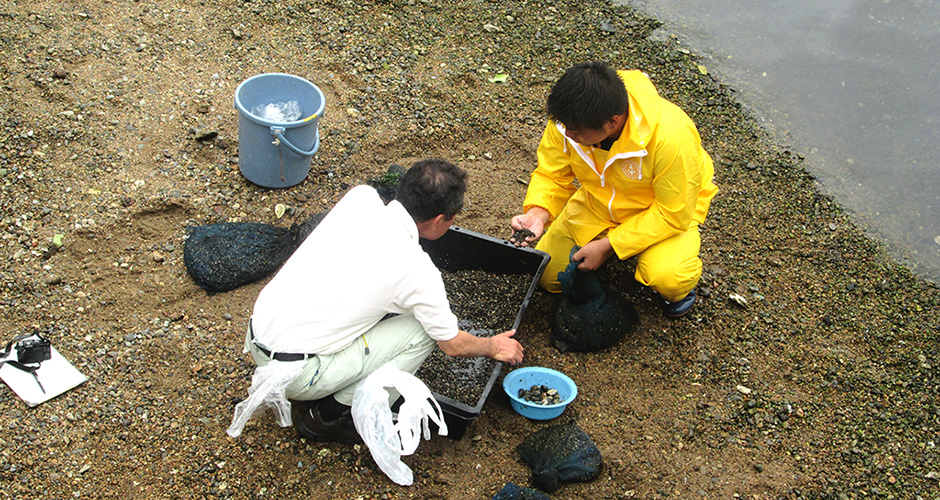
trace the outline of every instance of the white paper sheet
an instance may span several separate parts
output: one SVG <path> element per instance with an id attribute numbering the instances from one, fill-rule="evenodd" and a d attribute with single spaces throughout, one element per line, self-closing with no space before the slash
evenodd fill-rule
<path id="1" fill-rule="evenodd" d="M 67 391 L 86 381 L 86 377 L 80 372 L 52 346 L 51 351 L 51 358 L 42 362 L 36 374 L 42 385 L 41 389 L 34 374 L 20 370 L 9 364 L 3 364 L 0 368 L 0 377 L 28 406 L 33 407 Z M 13 348 L 7 358 L 15 361 L 17 354 Z"/>

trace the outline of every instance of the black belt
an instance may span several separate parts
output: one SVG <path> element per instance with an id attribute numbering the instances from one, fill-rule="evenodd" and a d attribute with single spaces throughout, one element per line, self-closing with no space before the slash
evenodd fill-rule
<path id="1" fill-rule="evenodd" d="M 249 329 L 250 339 L 253 345 L 263 354 L 270 359 L 272 359 L 285 362 L 305 360 L 316 356 L 316 354 L 293 353 L 273 352 L 256 342 L 251 323 L 249 321 Z"/>

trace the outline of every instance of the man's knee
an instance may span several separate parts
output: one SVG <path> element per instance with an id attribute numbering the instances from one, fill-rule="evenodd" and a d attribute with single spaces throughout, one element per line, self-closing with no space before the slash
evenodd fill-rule
<path id="1" fill-rule="evenodd" d="M 549 278 L 548 273 L 543 273 L 542 277 L 541 277 L 539 282 L 539 286 L 547 292 L 552 293 L 561 293 L 561 285 L 557 278 L 557 272 L 556 276 Z"/>
<path id="2" fill-rule="evenodd" d="M 425 333 L 421 336 L 416 337 L 416 338 L 412 345 L 413 349 L 420 353 L 422 353 L 426 356 L 433 352 L 437 347 L 437 342 L 432 338 Z"/>
<path id="3" fill-rule="evenodd" d="M 659 265 L 637 265 L 637 280 L 653 289 L 667 301 L 677 301 L 686 296 L 697 284 L 700 279 L 702 271 L 702 264 L 700 258 L 696 257 L 686 260 L 677 266 Z"/>

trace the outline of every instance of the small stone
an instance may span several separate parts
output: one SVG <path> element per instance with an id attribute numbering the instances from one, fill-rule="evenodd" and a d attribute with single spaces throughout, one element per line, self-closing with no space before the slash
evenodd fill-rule
<path id="1" fill-rule="evenodd" d="M 455 483 L 454 477 L 446 473 L 441 473 L 436 476 L 434 480 L 437 484 L 448 485 Z"/>
<path id="2" fill-rule="evenodd" d="M 747 299 L 739 294 L 735 293 L 731 293 L 729 296 L 729 300 L 733 302 L 742 307 L 747 307 Z"/>
<path id="3" fill-rule="evenodd" d="M 43 260 L 47 260 L 57 253 L 60 247 L 55 245 L 50 245 L 43 253 Z"/>
<path id="4" fill-rule="evenodd" d="M 218 136 L 218 131 L 213 129 L 201 128 L 194 131 L 194 137 L 196 141 L 204 142 L 214 139 Z"/>

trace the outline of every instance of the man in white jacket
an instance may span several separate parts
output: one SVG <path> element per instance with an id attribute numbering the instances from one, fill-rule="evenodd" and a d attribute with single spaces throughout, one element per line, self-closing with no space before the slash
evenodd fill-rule
<path id="1" fill-rule="evenodd" d="M 444 160 L 424 160 L 413 165 L 401 178 L 396 199 L 384 204 L 375 189 L 365 185 L 352 188 L 335 206 L 260 293 L 253 310 L 245 345 L 259 367 L 273 360 L 302 363 L 302 371 L 287 388 L 286 396 L 301 405 L 300 417 L 293 422 L 299 433 L 305 438 L 353 443 L 360 441 L 349 412 L 356 383 L 388 362 L 412 375 L 437 345 L 448 355 L 462 357 L 487 357 L 512 364 L 522 361 L 523 348 L 513 337 L 514 329 L 485 339 L 458 329 L 456 316 L 451 312 L 440 272 L 419 244 L 419 237 L 434 240 L 444 235 L 463 206 L 466 172 Z"/>

